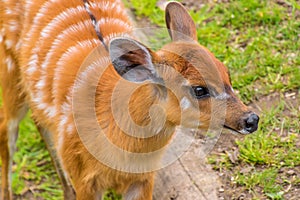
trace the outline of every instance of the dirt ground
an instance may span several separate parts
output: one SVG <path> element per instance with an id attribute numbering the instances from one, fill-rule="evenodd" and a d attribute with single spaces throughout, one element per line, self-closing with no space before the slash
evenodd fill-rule
<path id="1" fill-rule="evenodd" d="M 243 188 L 234 186 L 233 185 L 230 180 L 232 179 L 233 175 L 233 171 L 237 171 L 244 172 L 252 170 L 251 167 L 239 165 L 239 163 L 234 163 L 239 153 L 235 140 L 242 140 L 244 136 L 223 133 L 214 148 L 211 154 L 227 153 L 231 159 L 231 160 L 234 165 L 234 170 L 227 170 L 220 172 L 216 172 L 221 182 L 221 188 L 219 188 L 218 193 L 219 199 L 251 199 L 251 195 L 245 192 Z M 265 110 L 268 110 L 272 107 L 278 105 L 280 98 L 280 93 L 274 93 L 260 98 L 257 101 L 249 105 L 251 107 L 259 114 Z M 284 101 L 288 104 L 300 109 L 300 100 L 296 98 L 298 95 L 298 91 L 291 91 L 284 94 Z M 291 187 L 290 188 L 288 184 L 285 188 L 286 194 L 284 197 L 289 200 L 294 199 L 300 199 L 300 186 L 296 187 Z M 287 175 L 287 179 L 292 178 L 292 175 L 300 175 L 300 166 L 296 166 L 293 170 L 285 168 L 281 169 L 280 173 Z M 285 115 L 289 115 L 289 113 L 286 109 L 282 114 Z M 297 143 L 300 148 L 300 139 L 299 137 Z M 263 191 L 257 191 L 258 193 Z"/>

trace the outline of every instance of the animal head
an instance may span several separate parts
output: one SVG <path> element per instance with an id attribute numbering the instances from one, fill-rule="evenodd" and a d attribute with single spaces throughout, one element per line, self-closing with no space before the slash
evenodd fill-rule
<path id="1" fill-rule="evenodd" d="M 130 82 L 144 85 L 137 90 L 141 91 L 146 90 L 147 92 L 135 95 L 149 95 L 156 99 L 154 102 L 163 108 L 165 115 L 165 120 L 169 123 L 176 125 L 190 128 L 207 129 L 212 126 L 222 126 L 240 133 L 245 134 L 252 133 L 257 129 L 259 118 L 256 114 L 249 110 L 237 97 L 233 91 L 228 70 L 208 49 L 198 44 L 197 39 L 196 26 L 189 14 L 181 4 L 176 2 L 170 2 L 166 8 L 166 23 L 172 42 L 166 45 L 156 53 L 141 43 L 135 40 L 127 38 L 116 38 L 111 41 L 109 47 L 109 52 L 112 63 L 117 73 L 126 80 Z M 144 97 L 139 97 L 141 102 Z"/>

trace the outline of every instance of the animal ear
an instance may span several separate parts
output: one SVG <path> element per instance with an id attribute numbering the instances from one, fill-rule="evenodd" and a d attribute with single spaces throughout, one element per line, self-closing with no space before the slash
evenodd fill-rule
<path id="1" fill-rule="evenodd" d="M 165 11 L 165 17 L 166 23 L 169 33 L 169 34 L 173 41 L 183 40 L 187 40 L 191 38 L 196 41 L 197 39 L 197 35 L 195 23 L 183 5 L 177 2 L 171 2 L 167 4 Z"/>
<path id="2" fill-rule="evenodd" d="M 152 62 L 151 51 L 147 47 L 140 43 L 132 39 L 126 38 L 116 38 L 110 41 L 109 50 L 110 58 L 115 69 L 118 73 L 121 76 L 125 79 L 132 82 L 142 82 L 148 80 L 152 80 L 157 77 L 157 73 L 155 68 Z"/>

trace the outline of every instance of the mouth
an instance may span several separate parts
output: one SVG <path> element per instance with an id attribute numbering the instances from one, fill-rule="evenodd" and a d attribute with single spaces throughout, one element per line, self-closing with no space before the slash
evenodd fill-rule
<path id="1" fill-rule="evenodd" d="M 250 133 L 251 132 L 247 131 L 244 129 L 238 131 L 226 125 L 223 126 L 223 127 L 231 132 L 231 133 L 236 134 L 240 134 L 245 135 Z"/>

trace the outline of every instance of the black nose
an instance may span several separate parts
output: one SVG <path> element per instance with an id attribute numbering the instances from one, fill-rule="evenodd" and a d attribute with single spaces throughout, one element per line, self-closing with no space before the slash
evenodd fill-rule
<path id="1" fill-rule="evenodd" d="M 259 118 L 259 116 L 254 113 L 251 113 L 247 119 L 245 119 L 245 130 L 249 132 L 250 133 L 251 133 L 257 130 L 258 126 Z"/>

